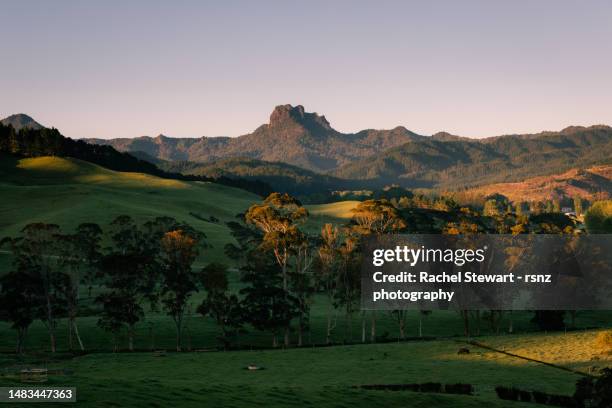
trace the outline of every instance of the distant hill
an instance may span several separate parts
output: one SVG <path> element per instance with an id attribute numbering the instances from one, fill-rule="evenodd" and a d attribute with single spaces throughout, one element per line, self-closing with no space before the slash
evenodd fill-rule
<path id="1" fill-rule="evenodd" d="M 546 132 L 530 135 L 513 135 L 488 138 L 480 140 L 469 140 L 447 136 L 427 139 L 412 143 L 407 143 L 334 170 L 330 174 L 340 178 L 366 180 L 380 184 L 396 183 L 406 187 L 419 187 L 452 189 L 503 182 L 519 181 L 529 177 L 558 173 L 578 167 L 612 163 L 612 128 L 605 126 L 572 127 L 559 132 Z"/>
<path id="2" fill-rule="evenodd" d="M 600 199 L 612 196 L 612 165 L 604 165 L 583 169 L 572 169 L 564 173 L 547 176 L 542 176 L 526 179 L 520 182 L 493 184 L 475 188 L 469 190 L 470 193 L 483 196 L 487 196 L 498 193 L 508 197 L 510 201 L 543 201 L 553 199 L 561 200 L 567 198 L 579 197 L 590 200 Z"/>
<path id="3" fill-rule="evenodd" d="M 33 118 L 25 114 L 21 113 L 19 114 L 15 114 L 8 117 L 4 119 L 0 120 L 1 124 L 6 126 L 10 125 L 16 130 L 20 130 L 26 128 L 37 130 L 45 128 L 33 119 Z"/>
<path id="4" fill-rule="evenodd" d="M 171 138 L 161 135 L 154 138 L 145 136 L 132 139 L 84 139 L 90 143 L 110 145 L 121 151 L 141 151 L 153 157 L 173 161 L 180 160 L 206 163 L 232 157 L 244 157 L 272 162 L 283 162 L 314 171 L 327 171 L 410 141 L 423 139 L 424 137 L 416 134 L 400 126 L 390 130 L 365 130 L 352 134 L 345 134 L 334 130 L 324 116 L 306 112 L 303 106 L 280 105 L 276 107 L 270 116 L 269 123 L 260 126 L 252 133 L 234 138 L 225 137 Z"/>
<path id="5" fill-rule="evenodd" d="M 137 158 L 127 153 L 119 152 L 110 146 L 93 145 L 80 140 L 75 140 L 65 137 L 56 129 L 41 128 L 37 129 L 25 127 L 17 131 L 11 126 L 0 124 L 0 153 L 8 154 L 20 157 L 30 157 L 51 156 L 70 157 L 86 161 L 116 171 L 145 173 L 159 177 L 189 181 L 209 181 L 245 189 L 260 195 L 267 195 L 271 190 L 267 184 L 257 181 L 240 180 L 236 178 L 220 178 L 216 179 L 190 175 L 174 174 L 161 170 L 154 164 Z"/>

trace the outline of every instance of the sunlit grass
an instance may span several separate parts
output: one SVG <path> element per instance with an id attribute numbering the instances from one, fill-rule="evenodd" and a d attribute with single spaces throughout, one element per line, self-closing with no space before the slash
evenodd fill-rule
<path id="1" fill-rule="evenodd" d="M 316 205 L 311 205 L 307 206 L 308 209 L 311 215 L 316 216 L 323 216 L 332 217 L 345 220 L 349 219 L 353 216 L 352 210 L 361 202 L 357 201 L 342 201 L 333 203 Z"/>

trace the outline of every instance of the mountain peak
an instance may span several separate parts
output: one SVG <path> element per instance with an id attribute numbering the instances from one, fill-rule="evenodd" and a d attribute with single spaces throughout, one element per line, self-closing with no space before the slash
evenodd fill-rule
<path id="1" fill-rule="evenodd" d="M 18 113 L 20 114 L 15 114 L 11 115 L 0 121 L 4 126 L 11 125 L 17 131 L 23 128 L 40 129 L 45 128 L 31 117 L 29 115 L 22 113 Z"/>
<path id="2" fill-rule="evenodd" d="M 293 106 L 289 104 L 275 106 L 276 107 L 270 116 L 269 127 L 285 126 L 290 123 L 296 123 L 307 128 L 322 128 L 326 130 L 333 130 L 330 125 L 325 116 L 314 113 L 305 112 L 304 106 L 300 105 Z"/>

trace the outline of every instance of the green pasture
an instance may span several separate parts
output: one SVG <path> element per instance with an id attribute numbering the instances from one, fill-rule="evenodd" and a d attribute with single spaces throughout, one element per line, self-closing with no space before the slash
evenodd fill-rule
<path id="1" fill-rule="evenodd" d="M 139 407 L 143 406 L 230 407 L 258 406 L 275 407 L 302 406 L 333 407 L 528 407 L 534 405 L 502 401 L 495 396 L 494 386 L 501 385 L 568 395 L 572 394 L 575 382 L 580 375 L 471 346 L 469 355 L 458 355 L 457 350 L 466 344 L 450 340 L 278 350 L 250 351 L 171 353 L 161 356 L 149 352 L 131 353 L 99 353 L 75 357 L 54 358 L 33 356 L 19 362 L 12 356 L 4 356 L 5 375 L 0 378 L 0 386 L 17 384 L 17 379 L 9 373 L 26 366 L 42 366 L 64 370 L 68 375 L 52 375 L 47 385 L 68 385 L 76 387 L 80 407 Z M 416 382 L 469 383 L 475 387 L 475 395 L 468 396 L 416 393 L 408 391 L 366 391 L 352 387 L 365 384 L 395 384 Z M 593 332 L 550 335 L 539 334 L 517 335 L 508 338 L 516 349 L 533 342 L 553 350 L 564 342 L 587 348 L 583 336 L 594 337 Z M 497 346 L 498 337 L 484 337 L 480 341 Z M 551 359 L 573 359 L 559 350 Z M 245 370 L 250 364 L 265 368 L 257 371 Z M 579 358 L 590 358 L 593 353 Z"/>

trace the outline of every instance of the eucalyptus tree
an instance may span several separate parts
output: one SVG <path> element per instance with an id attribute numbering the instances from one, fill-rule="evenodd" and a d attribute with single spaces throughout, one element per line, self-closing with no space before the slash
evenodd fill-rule
<path id="1" fill-rule="evenodd" d="M 396 233 L 406 228 L 407 224 L 395 207 L 389 200 L 383 199 L 377 199 L 375 200 L 366 200 L 353 209 L 352 224 L 352 230 L 361 236 L 378 235 L 378 236 L 389 233 Z M 370 338 L 372 342 L 376 342 L 376 313 L 373 309 L 371 313 L 371 331 Z"/>
<path id="2" fill-rule="evenodd" d="M 282 289 L 289 297 L 289 266 L 292 255 L 296 254 L 304 244 L 306 238 L 299 227 L 308 218 L 308 212 L 297 199 L 287 194 L 272 193 L 260 204 L 255 204 L 248 209 L 245 215 L 245 221 L 263 232 L 260 249 L 264 251 L 271 251 L 274 255 L 275 259 L 281 270 Z M 285 328 L 284 339 L 285 346 L 289 346 L 290 320 Z"/>

